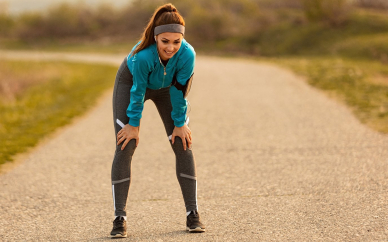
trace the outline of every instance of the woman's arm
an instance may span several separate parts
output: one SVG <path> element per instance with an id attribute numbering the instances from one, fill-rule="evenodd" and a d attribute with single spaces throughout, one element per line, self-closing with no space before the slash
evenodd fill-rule
<path id="1" fill-rule="evenodd" d="M 143 109 L 144 105 L 144 99 L 147 86 L 147 81 L 149 73 L 151 70 L 149 62 L 148 63 L 149 58 L 144 57 L 140 51 L 137 55 L 128 60 L 128 62 L 133 62 L 127 64 L 128 68 L 132 64 L 131 72 L 133 77 L 133 83 L 132 87 L 130 91 L 130 102 L 126 111 L 126 113 L 129 118 L 129 123 L 124 126 L 118 133 L 117 138 L 117 146 L 124 141 L 121 150 L 123 150 L 131 139 L 136 139 L 136 147 L 139 143 L 139 127 Z"/>
<path id="2" fill-rule="evenodd" d="M 186 120 L 187 106 L 187 102 L 183 95 L 182 91 L 178 90 L 175 86 L 170 86 L 170 96 L 173 109 L 171 115 L 173 120 L 176 127 L 182 127 Z M 181 62 L 178 66 L 178 70 L 176 74 L 176 79 L 181 85 L 185 85 L 192 75 L 194 71 L 195 59 L 195 52 L 190 45 L 191 48 L 187 47 L 187 48 L 180 58 L 179 62 Z"/>
<path id="3" fill-rule="evenodd" d="M 191 130 L 185 123 L 187 116 L 187 102 L 183 95 L 183 92 L 179 90 L 174 86 L 170 86 L 170 96 L 173 109 L 171 115 L 174 122 L 175 127 L 172 136 L 172 143 L 174 144 L 176 135 L 182 139 L 183 145 L 184 150 L 186 150 L 186 140 L 190 149 L 192 142 Z M 195 57 L 195 51 L 190 45 L 185 51 L 185 53 L 181 56 L 182 64 L 176 74 L 177 81 L 182 85 L 185 85 L 192 75 L 194 71 Z"/>
<path id="4" fill-rule="evenodd" d="M 131 72 L 133 76 L 133 85 L 130 91 L 130 103 L 127 109 L 126 113 L 129 118 L 129 123 L 131 126 L 138 127 L 140 123 L 141 118 L 144 105 L 144 99 L 147 86 L 148 75 L 151 71 L 151 65 L 149 62 L 149 58 L 140 51 L 137 55 L 127 61 L 133 63 L 128 63 L 128 66 L 132 64 L 132 70 Z"/>

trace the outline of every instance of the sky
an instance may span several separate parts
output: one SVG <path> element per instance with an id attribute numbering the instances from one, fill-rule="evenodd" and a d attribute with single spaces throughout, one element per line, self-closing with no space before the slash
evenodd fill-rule
<path id="1" fill-rule="evenodd" d="M 88 5 L 92 6 L 96 6 L 101 3 L 109 3 L 116 7 L 124 6 L 131 0 L 81 0 L 83 1 L 77 0 L 0 0 L 0 8 L 4 8 L 8 4 L 8 14 L 17 14 L 26 11 L 42 11 L 51 5 L 56 4 L 63 2 L 73 3 L 82 2 Z M 3 10 L 0 12 L 4 12 L 4 9 Z"/>

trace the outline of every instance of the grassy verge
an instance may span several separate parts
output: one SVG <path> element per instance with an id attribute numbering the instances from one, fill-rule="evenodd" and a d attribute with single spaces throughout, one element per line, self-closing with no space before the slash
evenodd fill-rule
<path id="1" fill-rule="evenodd" d="M 0 61 L 0 73 L 6 73 L 6 77 L 14 83 L 20 82 L 20 88 L 2 88 L 3 94 L 7 91 L 7 95 L 1 95 L 0 104 L 0 164 L 7 162 L 12 160 L 13 155 L 24 152 L 30 147 L 34 146 L 43 136 L 53 131 L 58 127 L 70 123 L 72 118 L 85 112 L 92 106 L 103 91 L 110 87 L 112 87 L 117 68 L 108 66 L 85 64 L 57 62 L 44 62 Z M 27 83 L 22 83 L 26 76 L 35 81 Z M 27 88 L 22 87 L 27 84 Z M 0 84 L 5 85 L 3 81 Z"/>
<path id="2" fill-rule="evenodd" d="M 388 133 L 388 70 L 387 66 L 377 61 L 347 59 L 343 58 L 325 57 L 316 58 L 308 57 L 295 57 L 270 59 L 273 62 L 288 68 L 301 75 L 305 76 L 309 84 L 325 91 L 331 97 L 336 99 L 350 107 L 357 118 L 363 123 L 373 129 L 383 133 Z"/>

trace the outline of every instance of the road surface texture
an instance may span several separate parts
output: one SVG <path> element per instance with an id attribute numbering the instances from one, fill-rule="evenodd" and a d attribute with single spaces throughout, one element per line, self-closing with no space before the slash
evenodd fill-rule
<path id="1" fill-rule="evenodd" d="M 185 208 L 175 173 L 175 159 L 156 109 L 151 100 L 145 103 L 139 145 L 132 162 L 132 181 L 128 201 L 128 237 L 122 241 L 388 241 L 388 137 L 373 131 L 361 124 L 347 108 L 331 100 L 319 91 L 309 86 L 299 77 L 288 71 L 272 65 L 249 61 L 198 56 L 195 70 L 195 79 L 189 98 L 191 104 L 190 121 L 194 143 L 193 148 L 197 165 L 199 210 L 208 231 L 202 234 L 190 234 L 185 232 Z M 0 241 L 108 241 L 113 219 L 113 203 L 111 194 L 110 173 L 115 144 L 110 90 L 95 108 L 71 125 L 52 135 L 13 169 L 0 175 Z M 124 56 L 0 52 L 2 58 L 45 59 L 65 59 L 71 61 L 102 62 L 119 65 Z"/>

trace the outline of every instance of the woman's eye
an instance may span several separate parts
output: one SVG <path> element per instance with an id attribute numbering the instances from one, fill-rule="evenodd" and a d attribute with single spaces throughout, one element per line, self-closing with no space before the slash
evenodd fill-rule
<path id="1" fill-rule="evenodd" d="M 168 43 L 168 41 L 164 41 L 166 40 L 162 41 L 164 43 Z"/>

